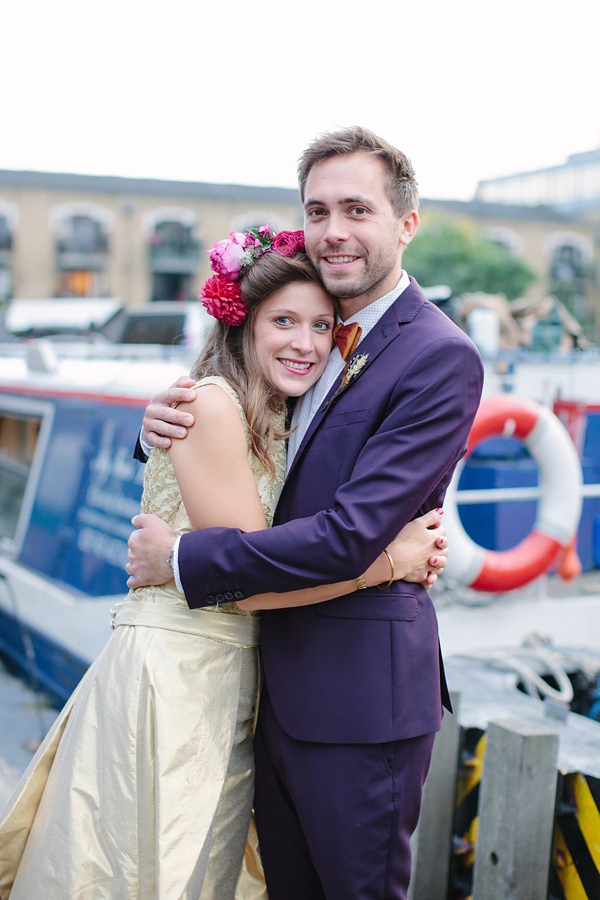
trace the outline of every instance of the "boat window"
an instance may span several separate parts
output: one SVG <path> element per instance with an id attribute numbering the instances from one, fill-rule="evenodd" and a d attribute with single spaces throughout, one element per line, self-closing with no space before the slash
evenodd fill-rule
<path id="1" fill-rule="evenodd" d="M 41 425 L 41 416 L 23 415 L 0 410 L 0 536 L 14 539 L 16 532 L 21 508 L 29 475 L 32 465 Z"/>
<path id="2" fill-rule="evenodd" d="M 54 411 L 51 405 L 43 401 L 5 395 L 0 395 L 0 543 L 5 551 L 17 552 L 24 536 L 30 516 L 42 462 L 52 426 Z"/>
<path id="3" fill-rule="evenodd" d="M 173 345 L 182 343 L 185 335 L 185 314 L 176 312 L 160 314 L 152 314 L 151 307 L 149 313 L 140 312 L 127 315 L 120 342 L 128 344 L 156 344 Z"/>

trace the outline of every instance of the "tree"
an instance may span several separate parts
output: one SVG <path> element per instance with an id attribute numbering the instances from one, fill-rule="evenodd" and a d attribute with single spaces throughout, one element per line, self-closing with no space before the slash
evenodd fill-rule
<path id="1" fill-rule="evenodd" d="M 429 221 L 420 227 L 414 239 L 405 251 L 406 267 L 420 284 L 425 287 L 441 284 L 449 285 L 454 295 L 480 291 L 493 294 L 503 293 L 509 300 L 521 297 L 536 276 L 527 264 L 512 255 L 507 248 L 480 235 L 466 225 L 443 219 Z"/>

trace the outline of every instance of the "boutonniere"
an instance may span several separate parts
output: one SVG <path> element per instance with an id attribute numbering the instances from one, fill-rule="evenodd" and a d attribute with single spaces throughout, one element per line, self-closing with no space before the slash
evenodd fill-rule
<path id="1" fill-rule="evenodd" d="M 347 363 L 344 370 L 342 381 L 335 392 L 321 409 L 326 409 L 330 404 L 345 387 L 358 376 L 363 369 L 368 359 L 369 353 L 357 355 Z"/>
<path id="2" fill-rule="evenodd" d="M 360 374 L 368 359 L 368 353 L 366 354 L 359 354 L 349 361 L 345 367 L 342 381 L 338 390 L 342 390 L 346 386 Z"/>

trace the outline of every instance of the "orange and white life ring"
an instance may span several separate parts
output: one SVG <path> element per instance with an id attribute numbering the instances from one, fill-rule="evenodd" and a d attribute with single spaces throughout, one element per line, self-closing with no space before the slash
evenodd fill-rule
<path id="1" fill-rule="evenodd" d="M 469 438 L 467 453 L 456 469 L 446 497 L 444 523 L 447 528 L 450 550 L 444 577 L 477 590 L 492 592 L 502 592 L 523 586 L 548 570 L 576 532 L 582 509 L 582 471 L 576 449 L 566 429 L 551 411 L 537 403 L 516 398 L 508 394 L 484 398 L 477 413 Z M 505 551 L 492 551 L 479 546 L 468 536 L 461 523 L 456 504 L 456 492 L 462 469 L 469 455 L 480 441 L 491 436 L 515 437 L 522 440 L 540 468 L 540 496 L 535 524 L 529 535 L 515 547 Z"/>

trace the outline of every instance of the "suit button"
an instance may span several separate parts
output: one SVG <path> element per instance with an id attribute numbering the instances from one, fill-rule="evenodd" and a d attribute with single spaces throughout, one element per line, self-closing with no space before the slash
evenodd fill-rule
<path id="1" fill-rule="evenodd" d="M 206 595 L 205 600 L 207 605 L 214 605 L 216 601 L 215 602 L 215 598 L 213 595 L 209 594 L 210 595 Z"/>
<path id="2" fill-rule="evenodd" d="M 243 593 L 240 591 L 238 590 L 234 592 L 234 597 L 236 600 L 243 599 L 244 597 Z"/>
<path id="3" fill-rule="evenodd" d="M 232 601 L 234 598 L 234 594 L 228 591 L 224 594 L 225 600 L 230 601 Z"/>
<path id="4" fill-rule="evenodd" d="M 220 593 L 219 593 L 215 595 L 215 601 L 218 603 L 220 603 L 224 601 L 224 595 Z"/>

